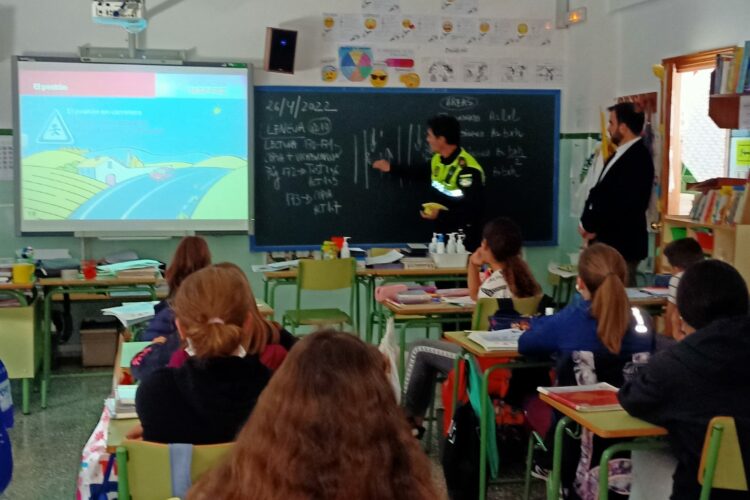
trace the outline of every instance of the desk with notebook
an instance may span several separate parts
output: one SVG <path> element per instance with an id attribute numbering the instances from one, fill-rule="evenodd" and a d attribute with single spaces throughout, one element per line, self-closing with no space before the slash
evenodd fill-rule
<path id="1" fill-rule="evenodd" d="M 606 438 L 652 438 L 661 437 L 667 435 L 667 430 L 634 417 L 630 415 L 623 409 L 604 411 L 578 411 L 544 394 L 540 394 L 540 399 L 564 415 L 556 425 L 553 458 L 553 468 L 547 483 L 547 500 L 557 500 L 561 478 L 560 470 L 562 462 L 563 444 L 563 436 L 568 426 L 574 422 L 589 430 L 599 437 Z M 632 443 L 618 443 L 608 448 L 602 455 L 602 462 L 606 463 L 611 454 L 624 449 L 642 449 L 661 448 L 667 445 L 664 441 L 648 441 Z M 607 498 L 608 492 L 608 475 L 601 474 L 599 482 L 599 498 L 603 500 Z M 607 470 L 605 465 L 599 470 Z"/>

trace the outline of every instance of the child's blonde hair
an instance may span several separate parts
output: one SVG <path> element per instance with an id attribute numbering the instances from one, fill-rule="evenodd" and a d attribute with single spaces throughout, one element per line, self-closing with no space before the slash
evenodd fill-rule
<path id="1" fill-rule="evenodd" d="M 186 278 L 179 288 L 173 303 L 173 308 L 182 333 L 189 342 L 197 358 L 205 358 L 231 356 L 240 345 L 250 354 L 260 353 L 267 343 L 267 331 L 254 328 L 248 323 L 254 319 L 250 313 L 251 305 L 257 309 L 247 278 L 239 268 L 224 266 L 211 266 L 195 272 Z"/>

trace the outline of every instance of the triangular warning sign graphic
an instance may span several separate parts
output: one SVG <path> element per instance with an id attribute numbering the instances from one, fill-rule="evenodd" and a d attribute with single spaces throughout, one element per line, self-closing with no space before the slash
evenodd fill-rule
<path id="1" fill-rule="evenodd" d="M 50 117 L 40 136 L 38 138 L 38 142 L 43 143 L 47 143 L 66 144 L 74 142 L 73 137 L 59 112 L 55 110 Z"/>

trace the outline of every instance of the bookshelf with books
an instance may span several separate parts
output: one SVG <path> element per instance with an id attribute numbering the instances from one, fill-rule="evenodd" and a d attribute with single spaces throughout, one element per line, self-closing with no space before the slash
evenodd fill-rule
<path id="1" fill-rule="evenodd" d="M 726 129 L 737 129 L 741 127 L 739 121 L 741 104 L 743 99 L 750 99 L 750 73 L 747 69 L 750 65 L 750 40 L 748 40 L 743 47 L 736 47 L 732 54 L 717 54 L 716 67 L 712 76 L 709 103 L 709 115 L 718 127 Z"/>
<path id="2" fill-rule="evenodd" d="M 746 281 L 750 284 L 750 179 L 722 178 L 714 178 L 687 187 L 699 191 L 695 198 L 689 215 L 685 216 L 668 215 L 663 218 L 662 256 L 664 246 L 674 240 L 692 236 L 698 241 L 706 255 L 729 263 L 736 267 Z M 666 259 L 662 258 L 662 264 L 666 264 Z"/>

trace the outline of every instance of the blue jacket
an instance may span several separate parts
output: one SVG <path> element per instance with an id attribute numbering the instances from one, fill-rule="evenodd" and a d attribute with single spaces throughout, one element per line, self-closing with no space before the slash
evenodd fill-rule
<path id="1" fill-rule="evenodd" d="M 145 341 L 151 341 L 155 338 L 161 336 L 168 337 L 176 332 L 176 326 L 174 320 L 174 313 L 166 299 L 162 301 L 154 307 L 155 315 L 151 320 L 146 331 L 141 334 L 140 340 Z"/>
<path id="2" fill-rule="evenodd" d="M 530 329 L 519 338 L 519 352 L 523 355 L 547 355 L 555 353 L 566 354 L 576 351 L 590 351 L 594 353 L 604 353 L 608 351 L 596 335 L 597 323 L 590 312 L 592 301 L 580 300 L 563 309 L 555 315 L 538 318 L 532 321 Z M 654 340 L 654 334 L 649 315 L 636 308 L 638 316 L 634 313 L 631 319 L 631 324 L 623 339 L 620 355 L 627 355 L 639 352 L 653 352 Z M 639 333 L 635 330 L 639 319 L 646 328 L 646 333 Z"/>

